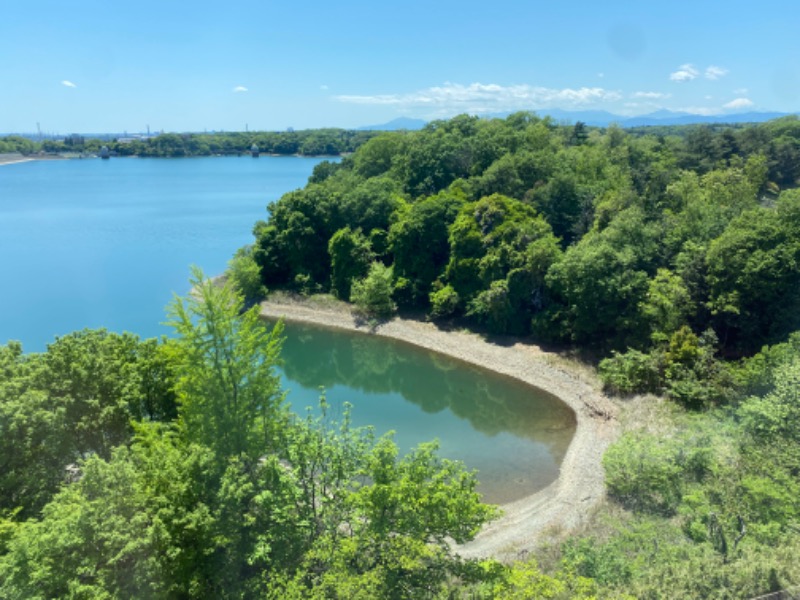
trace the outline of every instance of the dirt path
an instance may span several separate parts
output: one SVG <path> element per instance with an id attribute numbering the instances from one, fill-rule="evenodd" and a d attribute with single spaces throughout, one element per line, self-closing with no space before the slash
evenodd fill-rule
<path id="1" fill-rule="evenodd" d="M 300 303 L 282 300 L 262 302 L 261 309 L 262 315 L 369 333 L 383 337 L 397 339 L 487 368 L 530 384 L 557 396 L 573 409 L 577 418 L 576 434 L 562 463 L 559 479 L 540 492 L 503 506 L 504 516 L 485 527 L 475 540 L 458 548 L 458 552 L 465 557 L 490 556 L 503 559 L 513 559 L 534 548 L 542 537 L 576 528 L 588 517 L 591 509 L 604 498 L 605 491 L 601 459 L 604 451 L 619 433 L 615 406 L 574 368 L 554 355 L 543 351 L 537 346 L 519 342 L 502 346 L 487 342 L 478 335 L 461 331 L 447 332 L 437 329 L 433 324 L 397 318 L 370 331 L 368 327 L 358 325 L 345 305 Z"/>

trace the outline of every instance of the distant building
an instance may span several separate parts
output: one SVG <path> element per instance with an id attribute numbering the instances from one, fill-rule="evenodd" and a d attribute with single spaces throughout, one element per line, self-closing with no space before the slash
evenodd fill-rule
<path id="1" fill-rule="evenodd" d="M 142 134 L 136 134 L 129 136 L 125 136 L 117 138 L 117 143 L 122 144 L 129 144 L 137 141 L 141 142 L 145 142 L 152 138 L 157 137 L 156 135 Z"/>
<path id="2" fill-rule="evenodd" d="M 257 144 L 253 143 L 250 150 L 251 152 L 252 157 L 256 158 L 259 157 L 259 148 Z"/>

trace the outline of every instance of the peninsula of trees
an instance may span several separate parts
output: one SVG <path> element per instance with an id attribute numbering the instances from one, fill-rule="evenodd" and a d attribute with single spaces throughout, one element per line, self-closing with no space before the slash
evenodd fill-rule
<path id="1" fill-rule="evenodd" d="M 432 319 L 463 317 L 493 333 L 534 334 L 538 339 L 608 350 L 656 350 L 678 331 L 714 331 L 716 350 L 728 357 L 748 355 L 799 328 L 800 193 L 793 189 L 800 177 L 800 122 L 795 116 L 744 129 L 674 128 L 684 136 L 629 134 L 620 129 L 591 130 L 580 123 L 569 128 L 520 112 L 500 121 L 463 116 L 430 124 L 419 132 L 383 133 L 340 162 L 318 164 L 306 188 L 288 194 L 269 207 L 269 219 L 256 225 L 253 255 L 267 287 L 288 286 L 304 292 L 329 292 L 348 300 L 352 282 L 362 279 L 375 261 L 393 268 L 393 300 L 402 308 L 424 310 Z"/>

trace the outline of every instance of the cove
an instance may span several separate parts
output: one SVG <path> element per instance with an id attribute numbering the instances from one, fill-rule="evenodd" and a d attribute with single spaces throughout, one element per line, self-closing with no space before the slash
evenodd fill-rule
<path id="1" fill-rule="evenodd" d="M 282 356 L 284 364 L 280 370 L 292 409 L 301 415 L 307 408 L 316 409 L 322 388 L 330 407 L 329 414 L 340 416 L 344 402 L 352 404 L 352 419 L 355 426 L 373 425 L 377 436 L 393 429 L 400 450 L 405 451 L 422 442 L 439 439 L 441 456 L 463 461 L 467 467 L 478 471 L 479 490 L 487 502 L 503 504 L 528 496 L 544 488 L 557 479 L 561 462 L 575 433 L 576 421 L 573 411 L 554 396 L 511 378 L 399 341 L 314 325 L 286 322 Z"/>

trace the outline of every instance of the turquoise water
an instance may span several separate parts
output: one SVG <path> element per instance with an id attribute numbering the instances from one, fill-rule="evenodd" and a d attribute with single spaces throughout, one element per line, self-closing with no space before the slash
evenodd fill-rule
<path id="1" fill-rule="evenodd" d="M 351 402 L 353 424 L 361 426 L 373 425 L 377 436 L 395 430 L 395 439 L 403 452 L 422 442 L 439 439 L 441 456 L 464 461 L 469 468 L 478 470 L 481 491 L 487 501 L 498 503 L 510 502 L 540 490 L 557 478 L 559 466 L 574 434 L 575 420 L 573 412 L 555 397 L 513 380 L 438 354 L 395 341 L 359 333 L 345 332 L 300 324 L 287 323 L 283 357 L 287 399 L 298 413 L 319 405 L 320 387 L 324 388 L 330 416 L 341 416 L 344 402 Z"/>
<path id="2" fill-rule="evenodd" d="M 133 332 L 145 338 L 166 333 L 164 308 L 174 293 L 186 294 L 190 264 L 200 265 L 208 275 L 220 273 L 237 248 L 252 241 L 253 222 L 266 217 L 266 205 L 287 191 L 303 186 L 320 158 L 216 157 L 185 159 L 133 159 L 46 161 L 0 166 L 0 271 L 4 285 L 0 300 L 0 344 L 11 339 L 21 340 L 27 351 L 42 351 L 55 336 L 86 327 Z M 558 468 L 575 430 L 574 414 L 557 399 L 519 383 L 438 355 L 376 337 L 289 324 L 281 373 L 291 406 L 298 412 L 317 405 L 323 387 L 334 417 L 341 414 L 344 402 L 352 403 L 354 425 L 374 425 L 377 435 L 393 430 L 403 451 L 419 443 L 438 438 L 443 456 L 464 461 L 469 468 L 478 469 L 482 492 L 489 502 L 508 502 L 541 489 L 556 479 Z"/>

